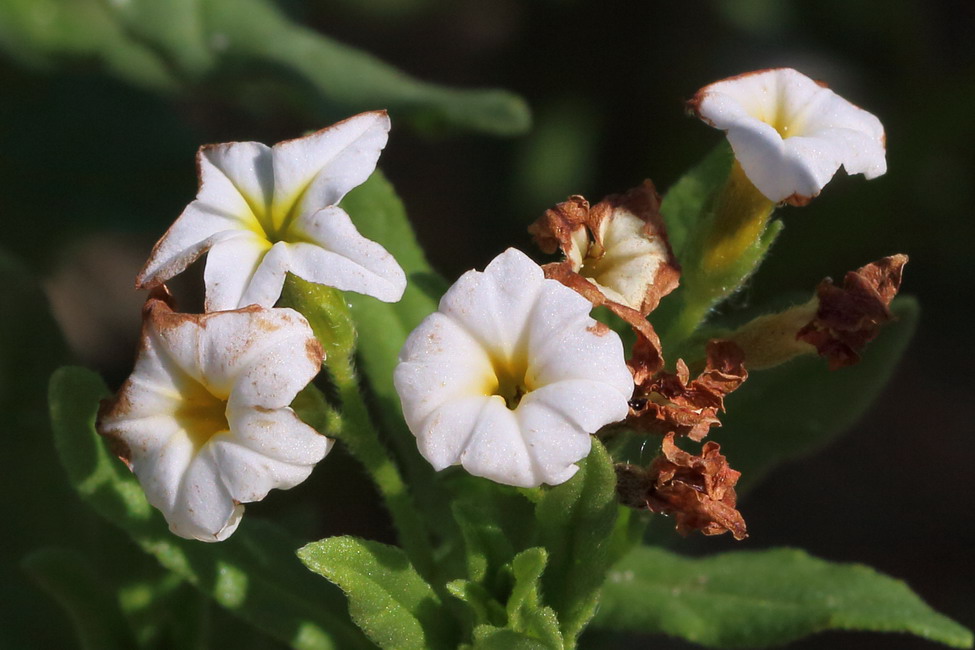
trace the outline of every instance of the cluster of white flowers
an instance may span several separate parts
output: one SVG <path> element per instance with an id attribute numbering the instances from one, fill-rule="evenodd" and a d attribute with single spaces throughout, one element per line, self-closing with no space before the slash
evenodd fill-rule
<path id="1" fill-rule="evenodd" d="M 338 202 L 372 173 L 386 141 L 390 123 L 384 111 L 361 114 L 306 137 L 269 146 L 250 142 L 205 146 L 198 152 L 199 194 L 156 245 L 136 284 L 155 291 L 146 306 L 141 348 L 133 374 L 100 413 L 99 428 L 138 477 L 151 503 L 162 511 L 175 534 L 207 541 L 223 540 L 237 528 L 245 503 L 262 499 L 271 488 L 288 489 L 304 480 L 333 443 L 300 420 L 288 405 L 321 368 L 323 353 L 303 315 L 274 307 L 288 272 L 310 281 L 395 302 L 404 294 L 406 275 L 388 252 L 360 235 Z M 618 335 L 588 316 L 594 302 L 555 280 L 521 252 L 509 248 L 484 269 L 464 274 L 407 340 L 394 375 L 404 414 L 422 455 L 438 470 L 458 464 L 473 474 L 514 486 L 556 485 L 569 479 L 590 449 L 592 432 L 626 417 L 634 384 Z M 885 170 L 883 129 L 877 119 L 793 70 L 769 70 L 716 83 L 702 89 L 691 103 L 701 118 L 726 131 L 741 167 L 768 200 L 802 202 L 816 195 L 840 165 L 873 178 Z M 600 265 L 581 293 L 600 291 L 607 304 L 619 302 L 642 318 L 676 284 L 677 273 L 661 230 L 623 210 L 618 220 L 598 218 L 592 226 Z M 205 253 L 206 315 L 174 314 L 166 299 L 163 283 Z M 583 272 L 591 242 L 569 250 L 573 273 Z M 588 237 L 579 222 L 567 237 Z M 664 267 L 674 270 L 664 285 L 659 270 Z"/>
<path id="2" fill-rule="evenodd" d="M 157 244 L 136 283 L 164 294 L 163 283 L 205 253 L 206 315 L 173 314 L 165 299 L 150 298 L 145 309 L 142 342 L 134 371 L 114 399 L 104 405 L 97 426 L 138 477 L 151 503 L 162 511 L 175 534 L 205 541 L 221 541 L 237 528 L 245 503 L 263 499 L 271 488 L 287 489 L 304 481 L 333 443 L 302 422 L 288 405 L 319 371 L 324 354 L 304 316 L 290 309 L 274 309 L 288 271 L 307 280 L 392 301 L 399 300 L 406 286 L 405 274 L 387 250 L 361 236 L 337 202 L 369 177 L 388 138 L 389 120 L 384 111 L 361 114 L 306 137 L 268 147 L 257 142 L 231 143 L 202 147 L 197 158 L 200 180 L 199 194 Z"/>

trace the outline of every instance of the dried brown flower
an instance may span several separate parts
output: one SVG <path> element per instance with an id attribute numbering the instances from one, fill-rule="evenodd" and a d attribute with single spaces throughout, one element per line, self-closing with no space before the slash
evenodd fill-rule
<path id="1" fill-rule="evenodd" d="M 647 469 L 625 464 L 617 465 L 617 489 L 621 502 L 625 505 L 675 517 L 677 531 L 684 536 L 696 530 L 706 535 L 717 535 L 730 531 L 737 541 L 747 538 L 746 522 L 736 508 L 736 494 L 734 488 L 741 474 L 730 468 L 717 443 L 710 441 L 703 446 L 701 455 L 693 455 L 678 448 L 674 441 L 674 434 L 670 433 L 663 440 L 661 453 Z"/>
<path id="2" fill-rule="evenodd" d="M 830 278 L 824 279 L 817 288 L 819 303 L 815 318 L 799 331 L 796 338 L 815 346 L 820 355 L 828 358 L 830 370 L 856 364 L 860 358 L 859 352 L 877 335 L 880 326 L 893 318 L 888 307 L 900 288 L 903 267 L 909 259 L 905 254 L 886 257 L 846 274 L 841 287 L 836 286 Z"/>
<path id="3" fill-rule="evenodd" d="M 705 367 L 698 377 L 691 381 L 687 365 L 682 360 L 678 360 L 676 373 L 661 372 L 638 384 L 627 423 L 636 428 L 662 434 L 675 434 L 699 441 L 706 437 L 712 426 L 721 426 L 716 414 L 724 409 L 724 397 L 739 387 L 748 376 L 744 363 L 744 356 L 741 348 L 731 341 L 713 340 L 707 344 L 707 355 Z"/>
<path id="4" fill-rule="evenodd" d="M 586 298 L 595 306 L 604 306 L 631 325 L 638 338 L 630 366 L 639 381 L 657 372 L 663 365 L 659 338 L 645 316 L 658 306 L 660 299 L 678 286 L 680 270 L 669 244 L 663 220 L 659 212 L 660 199 L 652 183 L 648 180 L 623 194 L 608 196 L 593 207 L 582 196 L 574 196 L 544 213 L 529 229 L 540 248 L 550 254 L 560 249 L 566 255 L 564 261 L 543 266 L 547 277 L 557 280 Z"/>

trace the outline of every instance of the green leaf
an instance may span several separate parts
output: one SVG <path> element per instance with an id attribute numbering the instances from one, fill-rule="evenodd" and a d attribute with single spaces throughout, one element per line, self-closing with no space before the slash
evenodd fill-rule
<path id="1" fill-rule="evenodd" d="M 351 617 L 373 642 L 383 648 L 451 648 L 457 644 L 450 642 L 450 618 L 433 589 L 418 574 L 403 551 L 398 548 L 371 541 L 343 536 L 329 538 L 306 545 L 298 551 L 298 556 L 307 567 L 337 585 L 347 595 Z"/>
<path id="2" fill-rule="evenodd" d="M 546 601 L 557 613 L 566 644 L 569 648 L 595 612 L 600 589 L 610 564 L 613 544 L 611 539 L 619 508 L 616 497 L 616 476 L 612 461 L 601 443 L 594 439 L 591 454 L 579 464 L 580 468 L 574 477 L 562 485 L 547 490 L 537 506 L 536 514 L 540 540 L 549 553 L 549 564 L 543 579 L 543 591 Z"/>
<path id="3" fill-rule="evenodd" d="M 502 597 L 501 590 L 508 587 L 499 583 L 500 568 L 511 562 L 517 550 L 529 547 L 535 524 L 534 506 L 520 491 L 482 479 L 464 475 L 455 476 L 453 481 L 447 481 L 458 495 L 451 501 L 451 510 L 463 536 L 468 578 L 481 582 L 497 597 Z"/>
<path id="4" fill-rule="evenodd" d="M 82 554 L 70 549 L 48 547 L 34 552 L 23 560 L 23 567 L 32 578 L 59 603 L 69 616 L 75 629 L 80 646 L 87 650 L 99 650 L 124 649 L 134 647 L 135 640 L 113 594 L 105 588 L 100 578 Z"/>
<path id="5" fill-rule="evenodd" d="M 506 606 L 509 628 L 526 636 L 540 640 L 549 648 L 560 649 L 564 646 L 558 618 L 553 609 L 542 605 L 539 590 L 539 583 L 548 560 L 548 555 L 542 547 L 535 547 L 523 551 L 514 557 L 511 563 L 511 572 L 514 579 L 514 585 Z"/>
<path id="6" fill-rule="evenodd" d="M 82 499 L 101 516 L 127 532 L 142 549 L 156 558 L 163 566 L 189 582 L 242 620 L 299 649 L 368 648 L 368 643 L 343 614 L 343 596 L 331 586 L 307 573 L 293 554 L 298 544 L 274 525 L 246 518 L 231 539 L 214 545 L 180 538 L 170 533 L 162 516 L 148 504 L 136 479 L 118 459 L 112 458 L 94 428 L 99 401 L 110 394 L 97 374 L 81 368 L 62 368 L 52 376 L 49 395 L 56 447 L 70 481 Z"/>
<path id="7" fill-rule="evenodd" d="M 743 473 L 739 486 L 746 490 L 777 464 L 815 451 L 855 424 L 880 393 L 895 368 L 915 330 L 919 312 L 917 302 L 911 297 L 900 297 L 893 302 L 891 308 L 896 320 L 886 325 L 864 352 L 860 364 L 835 371 L 829 371 L 825 360 L 813 356 L 798 358 L 768 370 L 752 373 L 743 386 L 726 399 L 727 413 L 722 416 L 722 426 L 710 436 L 720 442 L 731 466 Z"/>
<path id="8" fill-rule="evenodd" d="M 530 111 L 522 98 L 502 90 L 463 90 L 420 81 L 369 54 L 323 36 L 292 21 L 270 0 L 174 0 L 161 4 L 156 0 L 103 1 L 99 0 L 11 0 L 0 4 L 0 48 L 23 62 L 52 68 L 70 63 L 79 67 L 94 58 L 111 74 L 137 86 L 160 92 L 190 94 L 199 92 L 200 83 L 230 82 L 227 95 L 253 103 L 252 94 L 232 87 L 233 83 L 274 96 L 267 88 L 255 88 L 257 82 L 277 83 L 302 96 L 314 113 L 341 114 L 386 107 L 396 117 L 402 115 L 424 128 L 448 126 L 502 135 L 523 134 L 530 126 Z"/>
<path id="9" fill-rule="evenodd" d="M 601 606 L 593 625 L 607 629 L 677 636 L 702 645 L 714 647 L 760 647 L 784 644 L 824 630 L 855 630 L 881 632 L 905 632 L 962 649 L 972 647 L 972 632 L 927 607 L 905 584 L 862 565 L 830 563 L 794 549 L 726 553 L 699 559 L 685 558 L 658 548 L 640 547 L 614 568 L 605 586 Z"/>
<path id="10" fill-rule="evenodd" d="M 692 232 L 700 226 L 707 213 L 714 192 L 720 188 L 728 177 L 734 158 L 731 146 L 723 139 L 704 159 L 679 179 L 667 192 L 661 204 L 660 210 L 665 220 L 668 238 L 678 260 L 682 259 Z"/>

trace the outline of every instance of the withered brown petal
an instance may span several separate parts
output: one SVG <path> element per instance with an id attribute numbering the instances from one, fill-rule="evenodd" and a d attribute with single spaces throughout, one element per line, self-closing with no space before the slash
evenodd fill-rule
<path id="1" fill-rule="evenodd" d="M 572 245 L 571 240 L 571 233 L 588 224 L 590 209 L 589 203 L 583 196 L 575 195 L 565 201 L 548 210 L 527 229 L 540 249 L 547 254 L 553 254 L 561 248 L 565 254 Z"/>
<path id="2" fill-rule="evenodd" d="M 699 441 L 706 437 L 711 427 L 721 425 L 716 414 L 724 409 L 724 397 L 739 387 L 747 378 L 748 374 L 744 364 L 744 354 L 738 345 L 730 341 L 712 340 L 707 345 L 707 355 L 705 367 L 698 377 L 691 381 L 688 369 L 683 360 L 678 360 L 675 373 L 660 372 L 638 383 L 633 404 L 627 423 L 636 428 L 660 434 L 672 433 Z"/>
<path id="3" fill-rule="evenodd" d="M 661 453 L 647 469 L 624 464 L 617 465 L 617 491 L 621 501 L 625 505 L 675 517 L 677 531 L 684 536 L 696 530 L 706 535 L 714 535 L 730 532 L 738 541 L 747 537 L 747 529 L 743 518 L 736 508 L 736 494 L 734 488 L 741 474 L 730 468 L 717 443 L 709 442 L 704 445 L 701 455 L 693 455 L 678 448 L 674 441 L 674 434 L 669 434 L 663 440 Z"/>
<path id="4" fill-rule="evenodd" d="M 797 339 L 815 346 L 820 355 L 827 358 L 831 370 L 855 364 L 859 361 L 862 349 L 877 336 L 880 327 L 893 317 L 888 307 L 900 288 L 903 268 L 909 259 L 905 254 L 886 257 L 846 274 L 841 287 L 836 286 L 830 278 L 824 279 L 817 288 L 819 304 L 815 318 L 797 333 Z"/>

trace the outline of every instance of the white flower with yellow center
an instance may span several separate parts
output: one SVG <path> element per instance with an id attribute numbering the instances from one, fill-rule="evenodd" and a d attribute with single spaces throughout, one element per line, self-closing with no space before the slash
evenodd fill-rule
<path id="1" fill-rule="evenodd" d="M 369 295 L 391 303 L 399 300 L 406 286 L 405 274 L 385 248 L 359 234 L 346 213 L 336 205 L 350 190 L 365 181 L 373 171 L 388 137 L 389 119 L 384 111 L 360 114 L 308 136 L 268 146 L 251 141 L 202 146 L 197 156 L 200 184 L 199 193 L 155 247 L 135 283 L 141 288 L 154 288 L 182 271 L 208 250 L 204 275 L 207 311 L 229 310 L 253 304 L 272 307 L 280 295 L 287 271 L 311 282 Z"/>
<path id="2" fill-rule="evenodd" d="M 523 487 L 563 483 L 579 469 L 575 463 L 589 454 L 592 432 L 626 417 L 634 383 L 624 361 L 622 343 L 616 334 L 588 316 L 593 305 L 574 291 L 553 280 L 546 279 L 540 267 L 522 253 L 511 248 L 491 262 L 483 272 L 468 271 L 442 297 L 438 311 L 426 318 L 406 340 L 393 378 L 408 425 L 417 438 L 420 453 L 438 470 L 460 463 L 468 472 L 505 484 Z"/>
<path id="3" fill-rule="evenodd" d="M 792 69 L 782 68 L 744 74 L 711 84 L 701 89 L 688 104 L 702 120 L 726 132 L 738 162 L 751 182 L 768 200 L 803 205 L 817 195 L 842 164 L 848 174 L 862 174 L 870 180 L 886 172 L 884 127 L 875 116 L 845 100 L 826 87 Z"/>
<path id="4" fill-rule="evenodd" d="M 138 478 L 150 504 L 163 512 L 173 534 L 210 542 L 226 539 L 237 527 L 244 510 L 242 503 L 260 501 L 273 488 L 288 489 L 302 482 L 331 448 L 332 442 L 301 421 L 289 405 L 298 393 L 319 371 L 324 354 L 305 318 L 293 310 L 250 307 L 242 310 L 199 315 L 175 314 L 163 300 L 151 299 L 146 305 L 141 346 L 134 370 L 115 398 L 103 403 L 97 427 Z"/>

